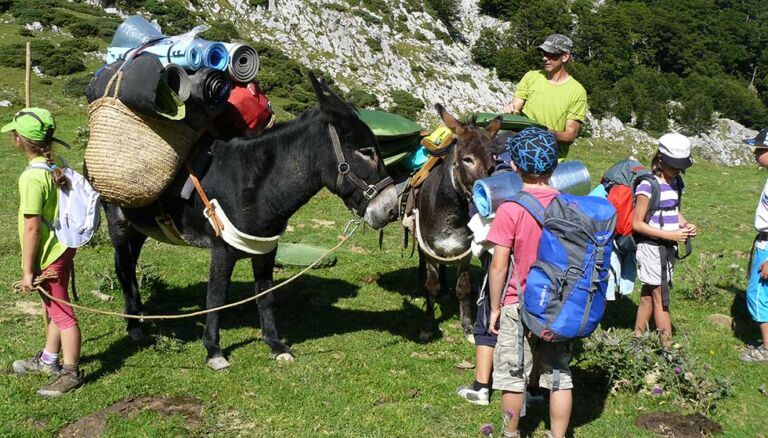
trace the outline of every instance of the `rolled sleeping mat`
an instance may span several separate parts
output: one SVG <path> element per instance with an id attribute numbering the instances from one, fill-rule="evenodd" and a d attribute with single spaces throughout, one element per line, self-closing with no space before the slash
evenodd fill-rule
<path id="1" fill-rule="evenodd" d="M 476 181 L 473 187 L 473 200 L 479 214 L 485 217 L 490 216 L 503 203 L 522 189 L 523 182 L 518 173 L 511 171 L 507 171 Z M 585 195 L 589 193 L 591 182 L 588 170 L 581 161 L 576 160 L 560 163 L 550 178 L 549 185 L 563 192 L 575 195 Z"/>
<path id="2" fill-rule="evenodd" d="M 252 47 L 248 45 L 237 43 L 224 43 L 229 55 L 229 60 L 228 71 L 234 81 L 242 83 L 249 83 L 257 76 L 259 68 L 259 57 L 257 51 Z"/>
<path id="3" fill-rule="evenodd" d="M 182 41 L 172 44 L 160 44 L 149 46 L 142 51 L 151 53 L 157 56 L 163 65 L 175 64 L 185 69 L 194 71 L 198 70 L 204 66 L 204 54 L 203 49 L 194 41 Z"/>
<path id="4" fill-rule="evenodd" d="M 513 171 L 506 171 L 501 173 L 497 173 L 489 177 L 475 181 L 473 188 L 473 201 L 480 215 L 484 217 L 488 217 L 504 202 L 522 189 L 523 183 L 520 175 Z"/>
<path id="5" fill-rule="evenodd" d="M 559 191 L 568 193 L 573 195 L 584 196 L 590 193 L 591 189 L 591 180 L 589 172 L 583 162 L 576 160 L 560 162 L 550 178 L 549 185 L 558 189 Z"/>
<path id="6" fill-rule="evenodd" d="M 196 39 L 192 41 L 199 46 L 202 51 L 203 65 L 204 67 L 222 71 L 227 71 L 230 60 L 228 51 L 224 44 L 219 42 L 213 42 L 200 39 Z"/>
<path id="7" fill-rule="evenodd" d="M 184 68 L 175 64 L 169 64 L 164 67 L 164 70 L 162 76 L 162 80 L 169 88 L 175 92 L 182 101 L 187 101 L 190 97 L 192 86 L 192 81 Z"/>
<path id="8" fill-rule="evenodd" d="M 191 88 L 190 99 L 196 103 L 209 115 L 218 115 L 226 109 L 227 102 L 232 88 L 232 82 L 228 74 L 220 70 L 216 70 L 211 68 L 203 68 L 190 77 L 191 81 Z"/>

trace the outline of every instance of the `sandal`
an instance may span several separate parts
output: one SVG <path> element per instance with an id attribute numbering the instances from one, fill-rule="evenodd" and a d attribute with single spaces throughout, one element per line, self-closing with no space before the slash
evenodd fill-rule
<path id="1" fill-rule="evenodd" d="M 741 354 L 740 359 L 745 362 L 768 362 L 768 351 L 762 344 L 758 347 L 752 347 L 751 345 L 747 351 Z"/>

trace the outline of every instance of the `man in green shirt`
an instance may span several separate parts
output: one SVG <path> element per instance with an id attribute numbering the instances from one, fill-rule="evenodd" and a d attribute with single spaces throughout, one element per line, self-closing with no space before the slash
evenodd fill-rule
<path id="1" fill-rule="evenodd" d="M 547 37 L 538 48 L 543 60 L 543 69 L 530 71 L 524 75 L 519 84 L 512 102 L 504 107 L 503 112 L 523 115 L 544 125 L 555 134 L 560 146 L 559 151 L 560 158 L 566 158 L 570 145 L 577 136 L 587 112 L 587 99 L 586 92 L 582 85 L 568 73 L 567 66 L 572 58 L 571 52 L 573 44 L 571 39 L 563 35 L 554 34 Z"/>

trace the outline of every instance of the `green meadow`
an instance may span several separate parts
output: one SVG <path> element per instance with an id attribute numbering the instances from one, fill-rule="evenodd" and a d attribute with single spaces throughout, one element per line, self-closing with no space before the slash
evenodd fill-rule
<path id="1" fill-rule="evenodd" d="M 377 230 L 361 229 L 337 252 L 337 266 L 311 271 L 277 293 L 277 326 L 297 358 L 293 364 L 277 363 L 259 338 L 257 307 L 252 303 L 224 312 L 220 341 L 233 366 L 217 373 L 206 368 L 202 343 L 203 317 L 144 324 L 147 339 L 138 343 L 128 339 L 122 319 L 78 312 L 83 335 L 82 361 L 87 383 L 76 392 L 53 400 L 42 400 L 34 392 L 47 381 L 42 377 L 14 377 L 11 362 L 33 355 L 44 343 L 39 297 L 12 293 L 10 284 L 20 278 L 20 255 L 16 220 L 18 203 L 16 181 L 27 160 L 5 137 L 0 148 L 0 321 L 0 436 L 50 436 L 81 419 L 129 397 L 177 397 L 196 407 L 194 414 L 180 415 L 148 409 L 127 413 L 112 411 L 101 416 L 104 436 L 326 436 L 351 437 L 480 436 L 480 426 L 492 422 L 498 434 L 501 423 L 498 393 L 488 407 L 471 406 L 454 394 L 458 386 L 473 381 L 474 371 L 457 367 L 462 361 L 474 362 L 474 348 L 461 334 L 456 296 L 444 296 L 436 310 L 441 334 L 428 344 L 417 341 L 424 315 L 425 299 L 416 296 L 417 260 L 400 249 L 401 229 L 397 223 L 386 226 L 381 249 Z M 698 160 L 685 177 L 687 186 L 683 206 L 687 218 L 700 226 L 700 236 L 694 240 L 694 254 L 680 264 L 672 298 L 673 337 L 683 351 L 711 377 L 729 381 L 728 393 L 707 416 L 722 425 L 724 437 L 768 436 L 768 366 L 738 361 L 739 352 L 760 336 L 742 308 L 746 269 L 752 238 L 754 209 L 768 174 L 754 166 L 729 168 Z M 573 366 L 576 388 L 571 432 L 577 437 L 652 436 L 634 423 L 638 416 L 654 411 L 693 412 L 669 391 L 656 398 L 647 392 L 613 391 L 609 377 L 597 367 L 582 366 L 579 357 Z M 141 259 L 142 296 L 151 314 L 170 314 L 204 309 L 209 260 L 205 250 L 149 242 L 145 245 Z M 81 305 L 116 311 L 122 310 L 122 296 L 113 271 L 113 254 L 104 224 L 92 243 L 78 252 L 76 262 Z M 339 199 L 325 189 L 293 217 L 282 240 L 329 248 L 336 244 L 350 216 Z M 62 96 L 63 78 L 46 78 L 43 82 L 33 74 L 33 105 L 50 108 L 57 116 L 59 137 L 77 143 L 74 150 L 61 152 L 76 169 L 82 166 L 83 142 L 74 141 L 87 125 L 87 101 Z M 586 162 L 595 184 L 608 165 L 629 155 L 630 145 L 592 139 L 578 139 L 569 157 Z M 0 100 L 12 100 L 14 107 L 0 109 L 3 124 L 23 105 L 23 71 L 0 67 Z M 608 308 L 605 327 L 621 334 L 633 326 L 638 292 L 634 296 Z M 249 264 L 241 260 L 235 271 L 228 301 L 240 300 L 253 294 Z M 523 429 L 541 437 L 547 428 L 545 408 L 532 407 L 523 422 Z M 276 282 L 292 277 L 299 269 L 276 269 Z M 90 293 L 94 289 L 115 296 L 113 302 L 102 302 Z M 713 313 L 733 317 L 733 326 L 711 321 Z M 478 283 L 481 274 L 476 261 L 472 279 Z M 649 151 L 637 157 L 648 163 Z"/>

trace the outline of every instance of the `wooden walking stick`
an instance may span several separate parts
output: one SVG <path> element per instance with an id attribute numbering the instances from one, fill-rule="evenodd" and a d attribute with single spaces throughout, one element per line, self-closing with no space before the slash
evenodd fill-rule
<path id="1" fill-rule="evenodd" d="M 28 109 L 31 105 L 31 42 L 26 42 L 26 61 L 25 84 L 25 105 Z"/>

